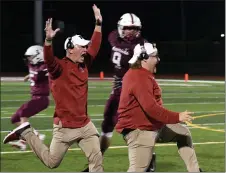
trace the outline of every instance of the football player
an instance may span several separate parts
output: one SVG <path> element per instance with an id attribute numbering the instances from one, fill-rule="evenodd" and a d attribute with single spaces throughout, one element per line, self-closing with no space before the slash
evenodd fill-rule
<path id="1" fill-rule="evenodd" d="M 48 74 L 46 65 L 44 63 L 43 51 L 43 47 L 38 45 L 35 45 L 28 48 L 25 53 L 25 60 L 28 66 L 29 71 L 29 75 L 25 76 L 24 81 L 30 81 L 31 96 L 31 100 L 21 106 L 11 118 L 11 122 L 17 126 L 24 122 L 27 122 L 30 117 L 35 115 L 47 108 L 49 104 L 49 89 Z M 9 142 L 9 144 L 20 149 L 21 150 L 26 150 L 26 142 L 22 139 L 15 142 Z M 39 133 L 35 130 L 34 129 L 35 134 L 42 140 L 44 140 L 45 139 L 45 135 Z"/>
<path id="2" fill-rule="evenodd" d="M 117 24 L 118 26 L 117 30 L 112 31 L 108 36 L 108 40 L 112 48 L 111 56 L 111 60 L 114 66 L 114 74 L 113 78 L 114 78 L 112 91 L 110 95 L 108 100 L 107 100 L 104 112 L 104 119 L 102 123 L 102 130 L 100 140 L 102 155 L 107 150 L 110 145 L 110 142 L 113 135 L 113 131 L 116 124 L 118 116 L 117 112 L 120 98 L 122 83 L 122 78 L 129 68 L 129 64 L 128 61 L 132 58 L 133 54 L 134 47 L 138 44 L 145 41 L 141 34 L 141 29 L 142 27 L 140 19 L 136 15 L 132 13 L 123 14 Z M 154 172 L 155 168 L 155 159 L 156 157 L 154 152 L 150 166 L 148 171 Z M 83 171 L 84 172 L 88 172 L 88 168 Z"/>

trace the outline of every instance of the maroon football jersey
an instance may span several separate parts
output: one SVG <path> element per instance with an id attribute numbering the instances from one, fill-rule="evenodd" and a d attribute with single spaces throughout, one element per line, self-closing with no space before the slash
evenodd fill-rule
<path id="1" fill-rule="evenodd" d="M 30 64 L 28 65 L 29 69 L 29 78 L 31 89 L 31 94 L 33 95 L 37 95 L 48 96 L 49 94 L 49 90 L 48 73 L 46 64 L 42 63 L 40 63 L 36 65 L 32 65 Z"/>
<path id="2" fill-rule="evenodd" d="M 121 88 L 122 84 L 122 79 L 124 75 L 128 70 L 129 69 L 129 65 L 128 61 L 132 58 L 133 54 L 134 47 L 138 44 L 142 42 L 144 40 L 142 37 L 135 39 L 131 41 L 127 41 L 121 38 L 118 33 L 116 29 L 109 34 L 108 41 L 110 42 L 112 49 L 111 56 L 111 60 L 114 65 L 114 87 L 113 87 L 114 89 Z"/>

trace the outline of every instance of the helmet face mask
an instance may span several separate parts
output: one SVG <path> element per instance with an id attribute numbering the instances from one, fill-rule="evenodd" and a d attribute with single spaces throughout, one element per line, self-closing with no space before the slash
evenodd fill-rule
<path id="1" fill-rule="evenodd" d="M 123 38 L 128 40 L 132 40 L 140 36 L 140 29 L 138 27 L 134 27 L 128 28 L 130 27 L 124 27 L 123 31 L 122 29 L 123 35 L 124 37 Z"/>
<path id="2" fill-rule="evenodd" d="M 42 60 L 39 55 L 38 53 L 37 55 L 33 55 L 29 56 L 26 57 L 29 63 L 34 65 L 40 62 L 42 62 Z"/>
<path id="3" fill-rule="evenodd" d="M 140 36 L 140 31 L 142 27 L 140 19 L 134 14 L 130 13 L 125 13 L 127 14 L 122 15 L 119 21 L 118 22 L 118 31 L 119 35 L 121 38 L 132 39 Z"/>
<path id="4" fill-rule="evenodd" d="M 29 63 L 30 64 L 35 65 L 41 62 L 44 62 L 43 51 L 43 47 L 38 45 L 33 46 L 29 47 L 25 53 L 25 56 L 27 60 Z"/>

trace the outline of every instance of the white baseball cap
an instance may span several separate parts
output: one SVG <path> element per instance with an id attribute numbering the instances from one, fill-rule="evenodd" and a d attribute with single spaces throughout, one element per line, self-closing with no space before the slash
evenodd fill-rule
<path id="1" fill-rule="evenodd" d="M 74 47 L 75 45 L 84 46 L 88 45 L 90 42 L 90 40 L 86 40 L 80 35 L 75 35 L 71 38 L 71 42 L 73 43 Z M 64 49 L 67 50 L 67 44 L 69 40 L 70 37 L 68 37 L 65 41 L 64 45 Z"/>
<path id="2" fill-rule="evenodd" d="M 134 64 L 138 59 L 138 58 L 142 52 L 141 45 L 139 44 L 137 44 L 134 49 L 134 53 L 133 56 L 129 61 L 130 64 Z M 149 55 L 155 52 L 157 52 L 157 48 L 155 47 L 150 43 L 144 43 L 144 47 L 146 51 L 147 54 Z"/>

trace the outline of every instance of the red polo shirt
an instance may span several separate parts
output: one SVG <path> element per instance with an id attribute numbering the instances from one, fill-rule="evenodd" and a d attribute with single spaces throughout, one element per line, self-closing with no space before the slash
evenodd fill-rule
<path id="1" fill-rule="evenodd" d="M 129 129 L 152 130 L 157 130 L 161 128 L 166 124 L 170 124 L 179 123 L 179 113 L 167 110 L 163 106 L 162 108 L 161 90 L 154 78 L 153 74 L 143 68 L 138 69 L 129 69 L 125 75 L 123 79 L 122 91 L 121 93 L 119 106 L 118 111 L 119 115 L 118 120 L 116 127 L 116 129 L 120 134 L 125 128 Z"/>
<path id="2" fill-rule="evenodd" d="M 50 81 L 50 86 L 51 90 L 55 103 L 54 123 L 56 124 L 61 120 L 63 128 L 78 128 L 83 127 L 90 122 L 90 120 L 87 114 L 87 105 L 88 83 L 88 74 L 87 63 L 83 64 L 75 63 L 65 56 L 63 59 L 59 59 L 53 55 L 52 46 L 44 46 L 44 59 L 48 69 Z M 94 31 L 93 36 L 92 34 L 91 42 L 89 46 L 87 51 L 88 55 L 85 59 L 90 62 L 95 58 L 99 50 L 101 43 L 102 36 L 101 32 Z"/>

